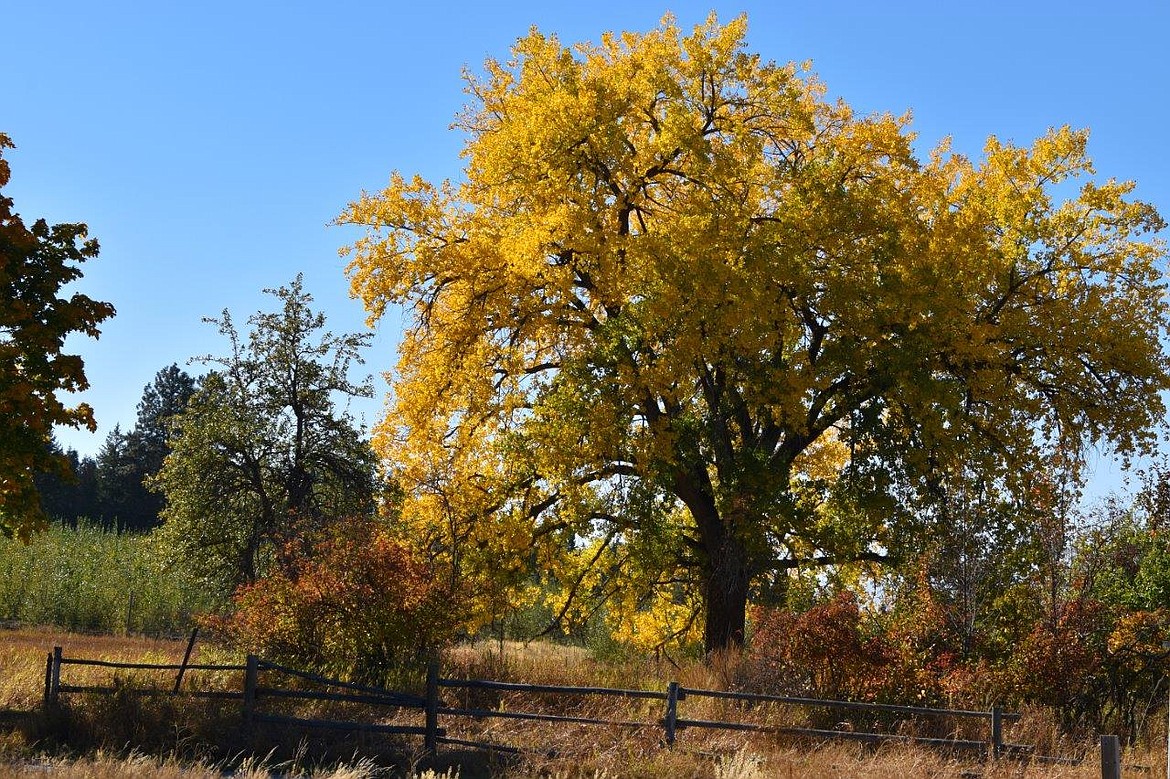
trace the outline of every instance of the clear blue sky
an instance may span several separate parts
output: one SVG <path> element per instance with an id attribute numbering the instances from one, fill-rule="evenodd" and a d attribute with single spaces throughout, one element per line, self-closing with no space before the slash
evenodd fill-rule
<path id="1" fill-rule="evenodd" d="M 102 246 L 101 257 L 85 266 L 81 290 L 118 308 L 99 340 L 73 339 L 69 345 L 84 356 L 92 388 L 81 396 L 96 409 L 99 432 L 61 431 L 62 443 L 92 455 L 114 425 L 132 426 L 142 389 L 163 366 L 226 348 L 202 318 L 228 308 L 239 321 L 271 302 L 260 290 L 289 282 L 299 271 L 335 330 L 360 330 L 365 315 L 348 294 L 338 249 L 356 235 L 328 224 L 360 191 L 379 189 L 394 168 L 436 179 L 459 176 L 461 137 L 447 127 L 465 100 L 460 72 L 479 68 L 486 56 L 506 58 L 510 44 L 534 25 L 567 41 L 596 40 L 603 31 L 648 30 L 669 10 L 688 29 L 715 10 L 723 21 L 747 12 L 750 48 L 775 61 L 810 60 L 831 91 L 864 112 L 912 110 L 923 147 L 951 134 L 956 150 L 976 156 L 989 133 L 1024 144 L 1054 125 L 1092 128 L 1090 151 L 1102 176 L 1137 179 L 1139 195 L 1170 216 L 1170 165 L 1166 129 L 1170 124 L 1170 4 L 1166 0 L 929 2 L 629 2 L 327 2 L 9 0 L 2 9 L 0 130 L 13 138 L 11 195 L 24 218 L 86 222 Z M 367 365 L 375 373 L 393 367 L 399 322 L 385 320 Z M 1117 483 L 1118 471 L 1103 460 L 1096 490 Z M 379 415 L 381 400 L 356 407 L 369 424 Z"/>

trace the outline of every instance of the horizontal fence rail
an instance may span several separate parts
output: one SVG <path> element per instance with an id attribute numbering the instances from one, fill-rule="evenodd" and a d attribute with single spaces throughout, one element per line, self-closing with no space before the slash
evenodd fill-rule
<path id="1" fill-rule="evenodd" d="M 476 718 L 494 718 L 574 724 L 601 725 L 640 729 L 645 728 L 658 727 L 657 723 L 650 723 L 643 721 L 631 721 L 525 712 L 467 708 L 440 707 L 437 713 L 446 715 L 461 716 L 468 716 Z"/>
<path id="2" fill-rule="evenodd" d="M 186 665 L 178 664 L 142 663 L 121 662 L 75 658 L 69 658 L 61 657 L 61 665 L 71 665 L 105 667 L 116 669 L 139 670 L 180 670 L 185 669 L 189 671 L 232 671 L 237 672 L 244 671 L 247 666 L 239 665 L 210 665 L 190 664 Z"/>
<path id="3" fill-rule="evenodd" d="M 887 704 L 782 696 L 775 695 L 686 688 L 679 688 L 680 700 L 688 696 L 706 697 L 756 702 L 768 702 L 800 706 L 897 713 L 928 716 L 944 715 L 955 718 L 970 718 L 995 719 L 995 711 L 942 709 L 895 704 Z M 1018 721 L 1022 715 L 1015 713 L 1002 713 L 998 716 L 1005 721 Z"/>
<path id="4" fill-rule="evenodd" d="M 1033 749 L 1028 745 L 1004 743 L 1002 733 L 1002 723 L 1018 721 L 1022 715 L 1015 713 L 1004 713 L 997 706 L 990 711 L 943 709 L 903 705 L 821 699 L 763 694 L 686 688 L 677 689 L 676 699 L 680 701 L 690 697 L 702 697 L 756 703 L 770 703 L 782 705 L 923 716 L 989 720 L 991 728 L 990 739 L 985 741 L 967 739 L 914 736 L 902 734 L 858 732 L 734 722 L 684 719 L 674 719 L 674 729 L 699 728 L 773 733 L 793 736 L 861 741 L 869 743 L 896 742 L 985 752 L 990 751 L 997 757 L 1006 752 L 1020 755 Z"/>
<path id="5" fill-rule="evenodd" d="M 665 746 L 673 746 L 680 731 L 689 729 L 771 733 L 811 739 L 911 743 L 930 747 L 976 751 L 996 757 L 1007 755 L 1031 757 L 1031 746 L 1004 742 L 1003 725 L 1020 719 L 1020 714 L 1002 712 L 998 707 L 985 711 L 832 700 L 683 687 L 671 681 L 665 690 L 644 690 L 583 686 L 529 684 L 488 680 L 439 678 L 437 663 L 428 668 L 425 696 L 330 678 L 249 656 L 245 665 L 139 663 L 64 657 L 60 646 L 47 656 L 45 675 L 45 705 L 57 704 L 61 693 L 153 695 L 170 694 L 241 701 L 244 722 L 351 732 L 423 736 L 425 752 L 433 755 L 439 743 L 480 748 L 506 753 L 519 752 L 515 747 L 453 737 L 439 723 L 439 717 L 483 720 L 493 718 L 572 725 L 604 726 L 636 730 L 661 730 Z M 871 712 L 916 717 L 982 720 L 989 726 L 988 739 L 926 737 L 892 732 L 867 732 L 687 717 L 680 710 L 688 699 L 724 699 L 749 705 Z M 647 720 L 578 716 L 527 709 L 490 708 L 469 703 L 463 706 L 441 699 L 442 691 L 481 691 L 573 699 L 612 698 L 662 702 L 662 717 Z M 263 701 L 325 701 L 421 712 L 425 722 L 421 725 L 302 718 L 260 709 Z M 178 672 L 173 691 L 114 685 L 79 685 L 62 683 L 63 666 L 93 667 L 133 671 Z M 235 688 L 227 689 L 178 690 L 186 671 L 201 671 L 243 675 Z M 297 679 L 298 687 L 281 686 L 273 676 Z"/>
<path id="6" fill-rule="evenodd" d="M 57 689 L 57 693 L 83 693 L 103 695 L 111 695 L 115 694 L 138 697 L 145 697 L 161 695 L 174 695 L 174 693 L 153 689 L 138 689 L 125 687 L 66 685 L 62 684 Z M 226 690 L 198 690 L 182 692 L 183 697 L 213 699 L 242 700 L 244 696 L 242 692 Z"/>
<path id="7" fill-rule="evenodd" d="M 439 687 L 450 688 L 483 689 L 502 691 L 510 691 L 532 693 L 544 693 L 574 695 L 592 695 L 666 700 L 669 695 L 665 692 L 611 688 L 553 685 L 542 685 L 480 680 L 439 679 Z"/>
<path id="8" fill-rule="evenodd" d="M 257 671 L 270 670 L 324 686 L 352 691 L 352 693 L 297 693 L 314 696 L 321 700 L 334 700 L 420 708 L 426 705 L 426 699 L 420 696 L 389 690 L 384 688 L 343 681 L 287 667 L 273 662 L 257 659 L 256 663 Z M 272 695 L 284 694 L 271 688 L 262 688 L 256 692 Z M 247 670 L 247 666 L 241 666 L 240 670 Z"/>
<path id="9" fill-rule="evenodd" d="M 349 732 L 361 732 L 403 735 L 426 735 L 427 729 L 423 726 L 391 725 L 372 723 L 326 720 L 308 719 L 279 715 L 254 713 L 253 721 L 300 727 L 319 728 L 338 730 Z M 444 729 L 439 729 L 439 736 L 445 735 Z"/>

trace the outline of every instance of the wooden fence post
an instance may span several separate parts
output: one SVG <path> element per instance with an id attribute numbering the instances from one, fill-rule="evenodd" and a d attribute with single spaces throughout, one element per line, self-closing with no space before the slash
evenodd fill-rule
<path id="1" fill-rule="evenodd" d="M 992 708 L 991 717 L 992 757 L 999 760 L 1002 752 L 1003 742 L 1003 724 L 1002 709 L 997 705 Z"/>
<path id="2" fill-rule="evenodd" d="M 45 670 L 44 689 L 44 705 L 47 706 L 51 703 L 52 681 L 53 653 L 47 653 L 47 657 Z"/>
<path id="3" fill-rule="evenodd" d="M 256 656 L 250 654 L 247 656 L 244 683 L 244 698 L 243 711 L 245 724 L 252 724 L 255 707 L 258 670 L 258 660 Z"/>
<path id="4" fill-rule="evenodd" d="M 177 695 L 180 691 L 182 682 L 197 636 L 199 629 L 197 625 L 193 630 L 186 648 L 180 668 L 178 672 L 172 695 Z"/>
<path id="5" fill-rule="evenodd" d="M 1119 738 L 1115 735 L 1101 735 L 1100 739 L 1101 749 L 1101 773 L 1102 779 L 1121 779 L 1121 764 Z"/>
<path id="6" fill-rule="evenodd" d="M 439 692 L 439 664 L 437 660 L 432 660 L 428 663 L 426 678 L 425 727 L 424 742 L 424 752 L 428 759 L 434 758 L 437 752 Z"/>
<path id="7" fill-rule="evenodd" d="M 676 738 L 677 718 L 677 706 L 679 698 L 680 687 L 678 682 L 672 681 L 668 683 L 667 698 L 667 707 L 664 719 L 665 737 L 665 742 L 668 747 L 673 747 Z"/>
<path id="8" fill-rule="evenodd" d="M 50 703 L 56 705 L 59 700 L 61 667 L 63 654 L 62 646 L 55 646 L 53 651 L 51 667 L 50 692 Z"/>

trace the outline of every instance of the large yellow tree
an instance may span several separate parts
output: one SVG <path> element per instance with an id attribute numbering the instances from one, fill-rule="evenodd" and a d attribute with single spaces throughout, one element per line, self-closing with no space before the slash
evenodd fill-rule
<path id="1" fill-rule="evenodd" d="M 392 406 L 375 439 L 407 493 L 402 517 L 450 560 L 452 576 L 518 577 L 533 563 L 550 571 L 563 619 L 585 593 L 604 597 L 635 631 L 682 631 L 698 616 L 708 650 L 741 642 L 750 594 L 794 568 L 882 557 L 899 551 L 898 525 L 952 473 L 975 472 L 1015 490 L 1054 447 L 1106 442 L 1125 455 L 1150 448 L 1164 412 L 1158 393 L 1170 385 L 1161 342 L 1168 324 L 1156 210 L 1130 198 L 1132 184 L 1093 180 L 1084 131 L 1055 129 L 1025 149 L 991 138 L 977 163 L 941 148 L 920 160 L 906 116 L 857 116 L 802 67 L 770 63 L 744 49 L 746 21 L 709 22 L 684 35 L 668 17 L 658 30 L 569 47 L 534 30 L 516 43 L 509 62 L 489 60 L 483 77 L 467 77 L 471 104 L 457 124 L 466 134 L 464 177 L 437 184 L 395 173 L 384 192 L 362 195 L 338 220 L 369 229 L 349 251 L 351 284 L 375 321 L 392 305 L 406 306 L 413 318 L 402 342 Z"/>

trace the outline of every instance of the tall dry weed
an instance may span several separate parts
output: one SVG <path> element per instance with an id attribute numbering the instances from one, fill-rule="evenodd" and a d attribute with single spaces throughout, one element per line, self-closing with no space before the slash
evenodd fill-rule
<path id="1" fill-rule="evenodd" d="M 221 779 L 225 774 L 241 779 L 369 779 L 392 776 L 388 771 L 367 760 L 337 766 L 306 768 L 288 763 L 274 762 L 266 758 L 250 758 L 231 768 L 225 763 L 202 764 L 179 760 L 173 757 L 160 759 L 139 753 L 122 756 L 98 751 L 92 758 L 42 760 L 0 765 L 0 777 L 42 777 L 48 775 L 65 779 Z M 442 774 L 427 771 L 420 774 L 411 774 L 409 779 L 458 779 L 458 771 L 452 771 Z"/>
<path id="2" fill-rule="evenodd" d="M 768 779 L 768 775 L 763 770 L 763 759 L 744 751 L 739 751 L 728 757 L 720 759 L 715 762 L 714 779 Z"/>

